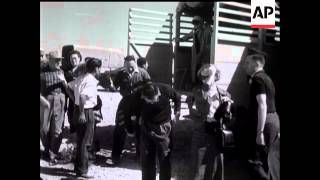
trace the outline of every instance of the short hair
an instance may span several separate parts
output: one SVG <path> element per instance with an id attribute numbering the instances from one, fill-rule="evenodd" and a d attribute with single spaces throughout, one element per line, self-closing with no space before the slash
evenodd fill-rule
<path id="1" fill-rule="evenodd" d="M 80 63 L 82 60 L 82 56 L 80 52 L 76 50 L 73 50 L 69 52 L 68 57 L 69 59 L 67 60 L 70 60 L 72 54 L 77 54 L 80 59 Z"/>
<path id="2" fill-rule="evenodd" d="M 142 90 L 142 95 L 149 99 L 153 99 L 158 93 L 159 90 L 157 86 L 151 83 L 148 83 L 147 85 L 146 83 Z"/>
<path id="3" fill-rule="evenodd" d="M 97 67 L 101 67 L 102 63 L 102 61 L 100 59 L 94 58 L 89 57 L 87 61 L 86 62 L 86 70 L 89 74 L 90 73 L 94 72 Z"/>
<path id="4" fill-rule="evenodd" d="M 129 55 L 124 58 L 125 62 L 128 61 L 135 61 L 135 57 L 131 55 Z"/>
<path id="5" fill-rule="evenodd" d="M 258 49 L 254 47 L 249 46 L 248 49 L 248 55 L 246 56 L 252 56 L 252 60 L 257 63 L 258 61 L 263 67 L 265 64 L 265 62 L 267 58 L 267 54 L 261 50 Z"/>
<path id="6" fill-rule="evenodd" d="M 252 54 L 251 56 L 252 58 L 250 59 L 258 64 L 262 65 L 263 67 L 265 64 L 265 56 L 261 54 L 257 53 L 256 54 Z"/>
<path id="7" fill-rule="evenodd" d="M 144 64 L 145 65 L 147 62 L 146 58 L 141 57 L 139 58 L 138 58 L 137 62 L 138 66 L 142 68 Z"/>
<path id="8" fill-rule="evenodd" d="M 86 57 L 84 60 L 85 63 L 89 60 L 93 58 L 94 57 Z"/>

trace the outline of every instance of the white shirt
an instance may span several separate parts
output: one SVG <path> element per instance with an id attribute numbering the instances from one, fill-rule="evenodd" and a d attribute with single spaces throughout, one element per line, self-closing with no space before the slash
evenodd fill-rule
<path id="1" fill-rule="evenodd" d="M 87 96 L 87 99 L 84 104 L 84 108 L 86 109 L 95 107 L 97 104 L 97 97 L 98 93 L 97 89 L 98 81 L 92 74 L 88 73 L 84 74 L 86 75 L 82 75 L 77 78 L 73 81 L 69 82 L 69 86 L 74 92 L 75 100 L 75 104 L 79 106 L 80 102 L 80 95 L 84 95 Z"/>

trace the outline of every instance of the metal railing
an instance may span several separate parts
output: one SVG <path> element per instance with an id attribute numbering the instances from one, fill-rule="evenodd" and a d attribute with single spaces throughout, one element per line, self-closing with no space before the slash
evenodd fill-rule
<path id="1" fill-rule="evenodd" d="M 265 32 L 264 43 L 268 45 L 274 45 L 280 42 L 280 7 L 277 7 L 276 5 L 276 28 L 272 29 L 267 29 Z"/>
<path id="2" fill-rule="evenodd" d="M 253 29 L 250 27 L 251 23 L 251 6 L 247 4 L 235 2 L 217 2 L 215 8 L 215 26 L 214 26 L 216 34 L 217 43 L 232 42 L 243 44 L 253 43 L 258 45 L 259 41 L 259 34 L 258 29 Z"/>
<path id="3" fill-rule="evenodd" d="M 176 39 L 181 38 L 185 35 L 190 33 L 191 32 L 193 28 L 192 21 L 192 17 L 190 16 L 188 16 L 183 13 L 181 15 L 177 15 L 176 18 Z M 190 39 L 184 42 L 176 41 L 176 42 L 175 46 L 179 47 L 180 46 L 184 46 L 188 47 L 192 46 L 193 39 Z"/>
<path id="4" fill-rule="evenodd" d="M 127 53 L 129 56 L 131 48 L 140 58 L 142 56 L 138 51 L 136 46 L 150 46 L 155 43 L 172 44 L 173 35 L 172 31 L 173 27 L 173 14 L 169 13 L 143 9 L 133 8 L 129 8 L 128 17 L 128 38 Z"/>
<path id="5" fill-rule="evenodd" d="M 234 45 L 245 46 L 251 44 L 257 45 L 258 49 L 262 48 L 263 44 L 273 45 L 275 43 L 279 43 L 280 39 L 280 9 L 276 7 L 276 27 L 267 29 L 251 29 L 251 8 L 250 4 L 246 3 L 232 2 L 216 2 L 214 8 L 214 23 L 212 40 L 211 47 L 212 50 L 211 55 L 211 61 L 209 62 L 214 62 L 215 52 L 217 44 L 229 44 Z M 271 36 L 271 41 L 269 40 Z"/>

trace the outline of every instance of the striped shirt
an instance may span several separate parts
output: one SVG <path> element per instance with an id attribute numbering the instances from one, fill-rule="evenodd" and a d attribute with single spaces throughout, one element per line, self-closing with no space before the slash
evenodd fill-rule
<path id="1" fill-rule="evenodd" d="M 64 73 L 63 72 L 61 69 L 56 70 L 52 70 L 47 66 L 42 69 L 40 73 L 40 90 L 44 95 L 51 94 L 49 93 L 57 89 L 61 92 L 62 88 L 63 88 L 62 83 L 62 81 L 58 76 Z"/>

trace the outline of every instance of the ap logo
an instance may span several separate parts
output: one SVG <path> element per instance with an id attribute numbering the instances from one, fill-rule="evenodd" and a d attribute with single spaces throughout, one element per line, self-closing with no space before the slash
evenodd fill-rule
<path id="1" fill-rule="evenodd" d="M 275 28 L 275 0 L 251 0 L 251 28 Z"/>

